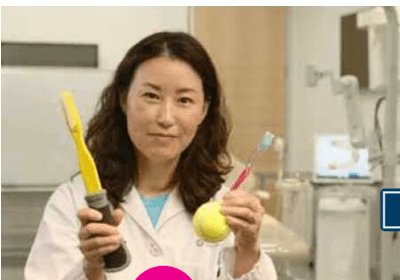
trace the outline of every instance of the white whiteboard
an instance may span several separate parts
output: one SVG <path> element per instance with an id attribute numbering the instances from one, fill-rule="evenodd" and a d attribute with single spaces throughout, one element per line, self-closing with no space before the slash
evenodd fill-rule
<path id="1" fill-rule="evenodd" d="M 14 184 L 18 185 L 27 184 L 58 184 L 67 180 L 74 173 L 78 171 L 78 164 L 74 144 L 68 131 L 59 100 L 59 93 L 66 89 L 73 92 L 85 129 L 87 128 L 87 123 L 93 114 L 96 104 L 103 89 L 111 80 L 113 72 L 108 71 L 77 69 L 34 69 L 6 68 L 2 67 L 1 80 L 1 169 L 1 184 Z"/>

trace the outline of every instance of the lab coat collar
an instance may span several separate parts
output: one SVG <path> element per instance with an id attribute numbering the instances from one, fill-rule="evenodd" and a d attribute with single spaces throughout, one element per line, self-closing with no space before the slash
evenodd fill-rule
<path id="1" fill-rule="evenodd" d="M 155 228 L 154 228 L 152 224 L 149 216 L 142 200 L 138 191 L 134 185 L 129 194 L 125 198 L 125 202 L 121 203 L 121 205 L 125 211 L 127 215 L 129 215 L 144 229 L 149 233 L 157 231 L 163 224 L 176 215 L 182 212 L 185 212 L 186 210 L 180 197 L 177 186 L 174 188 L 169 195 L 162 210 L 159 220 Z"/>

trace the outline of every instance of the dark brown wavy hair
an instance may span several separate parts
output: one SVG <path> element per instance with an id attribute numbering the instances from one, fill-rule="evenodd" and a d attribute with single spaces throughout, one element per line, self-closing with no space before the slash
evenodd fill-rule
<path id="1" fill-rule="evenodd" d="M 174 183 L 178 183 L 179 194 L 187 211 L 193 214 L 200 205 L 206 202 L 217 192 L 224 181 L 224 177 L 231 169 L 231 160 L 227 151 L 227 143 L 231 128 L 225 103 L 217 76 L 215 67 L 206 51 L 196 39 L 186 33 L 178 32 L 160 32 L 146 37 L 131 48 L 120 63 L 112 81 L 103 91 L 94 116 L 90 121 L 85 140 L 96 162 L 102 186 L 106 189 L 109 200 L 117 208 L 124 200 L 124 196 L 131 190 L 138 172 L 134 146 L 128 134 L 126 116 L 121 107 L 121 103 L 126 101 L 129 88 L 135 76 L 136 69 L 144 62 L 150 59 L 163 56 L 181 60 L 189 64 L 198 74 L 201 78 L 206 101 L 208 105 L 207 115 L 200 126 L 192 142 L 181 155 L 174 178 Z"/>

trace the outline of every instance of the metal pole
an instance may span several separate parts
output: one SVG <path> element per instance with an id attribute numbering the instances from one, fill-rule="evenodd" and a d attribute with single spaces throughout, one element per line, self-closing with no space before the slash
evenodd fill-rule
<path id="1" fill-rule="evenodd" d="M 382 188 L 395 188 L 396 176 L 397 153 L 396 148 L 397 109 L 398 87 L 398 65 L 399 61 L 398 46 L 399 42 L 398 29 L 398 21 L 395 7 L 383 7 L 387 18 L 387 37 L 385 74 L 387 87 L 386 96 L 385 127 L 383 140 L 384 146 L 383 156 L 384 160 L 383 167 L 383 184 Z M 394 233 L 381 231 L 380 244 L 380 280 L 393 280 L 394 268 L 396 258 L 393 254 L 392 237 Z"/>

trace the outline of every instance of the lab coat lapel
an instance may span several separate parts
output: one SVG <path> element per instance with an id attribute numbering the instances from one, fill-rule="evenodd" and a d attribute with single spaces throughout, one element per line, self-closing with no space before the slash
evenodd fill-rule
<path id="1" fill-rule="evenodd" d="M 124 210 L 126 211 L 127 215 L 130 215 L 139 225 L 140 226 L 149 233 L 155 232 L 154 231 L 154 229 L 151 223 L 151 221 L 143 202 L 140 197 L 140 195 L 135 186 L 133 186 L 131 191 L 130 192 L 125 198 L 125 202 L 121 204 Z"/>
<path id="2" fill-rule="evenodd" d="M 168 197 L 166 202 L 163 208 L 158 222 L 155 230 L 152 224 L 149 216 L 141 199 L 138 191 L 134 185 L 131 191 L 125 198 L 125 202 L 121 204 L 126 213 L 132 217 L 139 225 L 149 233 L 153 233 L 170 219 L 181 212 L 185 212 L 185 208 L 179 194 L 177 186 L 173 189 Z"/>
<path id="3" fill-rule="evenodd" d="M 178 191 L 178 187 L 175 187 L 172 191 L 168 197 L 166 202 L 161 213 L 160 218 L 157 224 L 156 229 L 160 228 L 161 227 L 170 219 L 176 215 L 182 212 L 185 212 L 185 208 L 181 199 Z"/>

